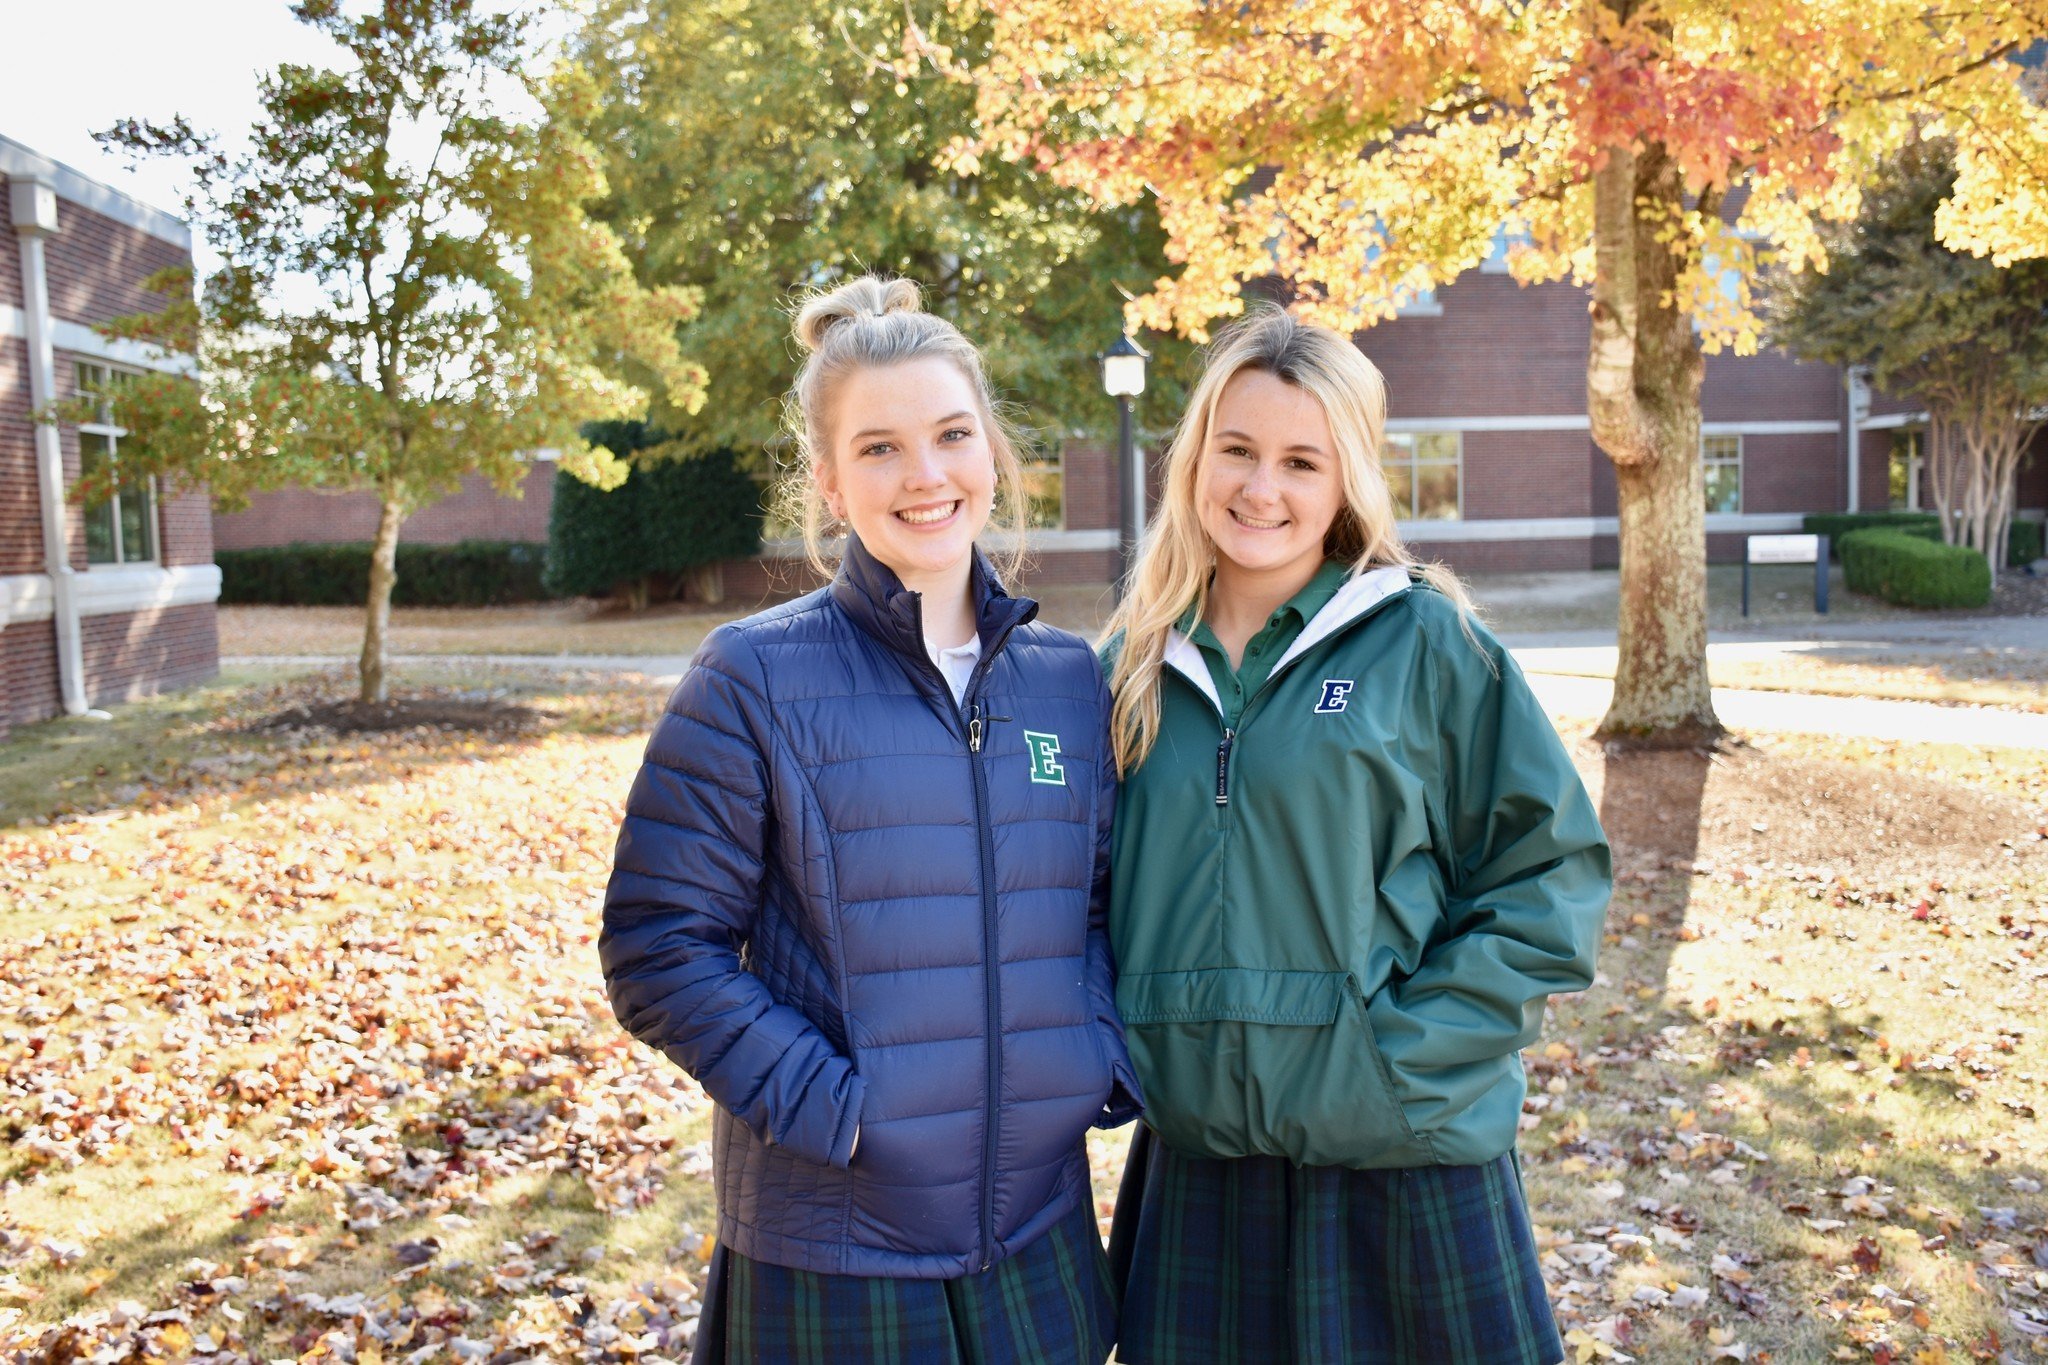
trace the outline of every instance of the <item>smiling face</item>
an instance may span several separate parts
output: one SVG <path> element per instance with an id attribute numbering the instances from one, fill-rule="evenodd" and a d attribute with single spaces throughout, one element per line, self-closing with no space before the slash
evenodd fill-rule
<path id="1" fill-rule="evenodd" d="M 986 524 L 994 501 L 996 470 L 988 427 L 973 383 L 949 359 L 924 358 L 893 365 L 853 370 L 837 383 L 831 397 L 828 457 L 816 464 L 817 483 L 833 513 L 848 524 L 871 554 L 915 592 L 952 591 L 964 586 L 974 541 Z"/>
<path id="2" fill-rule="evenodd" d="M 1336 448 L 1323 407 L 1311 394 L 1263 370 L 1244 369 L 1228 380 L 1219 396 L 1196 474 L 1196 512 L 1217 553 L 1217 588 L 1224 591 L 1232 582 L 1258 582 L 1289 596 L 1306 584 L 1323 561 L 1325 537 L 1344 502 Z"/>

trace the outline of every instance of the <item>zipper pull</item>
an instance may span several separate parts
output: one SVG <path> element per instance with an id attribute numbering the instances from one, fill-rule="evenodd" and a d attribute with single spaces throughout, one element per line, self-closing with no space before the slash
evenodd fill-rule
<path id="1" fill-rule="evenodd" d="M 1234 730 L 1226 727 L 1217 751 L 1217 766 L 1215 800 L 1217 806 L 1227 806 L 1229 802 L 1228 783 L 1228 765 L 1235 734 Z"/>
<path id="2" fill-rule="evenodd" d="M 970 707 L 970 716 L 967 728 L 968 746 L 971 753 L 980 753 L 983 735 L 985 727 L 980 704 L 977 702 Z"/>

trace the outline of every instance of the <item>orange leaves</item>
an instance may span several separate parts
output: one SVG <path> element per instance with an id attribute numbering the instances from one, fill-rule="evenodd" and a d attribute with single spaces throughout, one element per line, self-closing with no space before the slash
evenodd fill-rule
<path id="1" fill-rule="evenodd" d="M 2018 10 L 1770 1 L 1733 7 L 1678 0 L 1618 21 L 1607 5 L 1524 6 L 1481 0 L 1418 4 L 1379 0 L 1264 0 L 1221 7 L 1184 0 L 1145 6 L 1142 26 L 1115 6 L 1017 0 L 993 7 L 993 53 L 976 73 L 984 132 L 954 158 L 1032 156 L 1056 178 L 1115 204 L 1155 196 L 1182 270 L 1132 306 L 1136 321 L 1199 336 L 1210 320 L 1237 312 L 1244 280 L 1278 273 L 1318 319 L 1352 325 L 1392 315 L 1401 289 L 1444 283 L 1483 258 L 1496 231 L 1527 232 L 1512 264 L 1518 280 L 1585 278 L 1592 272 L 1589 177 L 1607 148 L 1655 148 L 1675 164 L 1686 195 L 1747 186 L 1741 237 L 1710 224 L 1667 239 L 1688 268 L 1674 305 L 1701 322 L 1708 343 L 1752 351 L 1761 341 L 1746 282 L 1774 256 L 1790 269 L 1821 261 L 1814 222 L 1853 215 L 1861 177 L 1929 117 L 1945 117 L 1961 141 L 1959 186 L 1940 228 L 1945 243 L 2008 260 L 2048 250 L 2048 114 L 2018 91 L 2012 66 L 1982 58 L 2036 36 Z"/>

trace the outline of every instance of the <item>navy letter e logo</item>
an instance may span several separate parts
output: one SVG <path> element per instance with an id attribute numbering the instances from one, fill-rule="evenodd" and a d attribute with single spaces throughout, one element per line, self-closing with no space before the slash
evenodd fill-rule
<path id="1" fill-rule="evenodd" d="M 1323 681 L 1321 685 L 1321 696 L 1313 709 L 1318 714 L 1341 712 L 1345 710 L 1349 695 L 1355 685 L 1354 680 L 1342 680 L 1332 679 Z"/>

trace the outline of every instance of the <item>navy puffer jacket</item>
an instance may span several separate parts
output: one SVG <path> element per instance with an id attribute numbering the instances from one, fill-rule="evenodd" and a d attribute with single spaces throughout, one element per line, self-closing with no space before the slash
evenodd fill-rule
<path id="1" fill-rule="evenodd" d="M 919 599 L 851 539 L 839 577 L 819 592 L 712 632 L 670 700 L 632 787 L 606 896 L 600 954 L 612 1006 L 626 1028 L 695 1076 L 717 1103 L 713 1144 L 721 1242 L 754 1260 L 827 1273 L 938 1279 L 976 1272 L 1026 1247 L 1090 1194 L 1081 1138 L 1091 1123 L 1120 1124 L 1137 1114 L 1137 1086 L 1117 1020 L 1104 915 L 1115 782 L 1107 735 L 1108 698 L 1097 660 L 1079 637 L 1032 622 L 1036 603 L 1006 595 L 977 555 L 974 573 L 983 656 L 960 706 L 923 649 Z"/>

